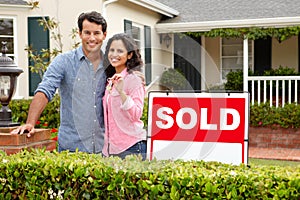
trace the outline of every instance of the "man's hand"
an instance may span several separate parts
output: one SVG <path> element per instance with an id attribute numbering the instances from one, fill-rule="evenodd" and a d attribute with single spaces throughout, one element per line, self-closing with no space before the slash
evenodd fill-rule
<path id="1" fill-rule="evenodd" d="M 142 72 L 138 71 L 134 71 L 132 72 L 136 75 L 140 78 L 141 78 L 142 82 L 144 86 L 146 85 L 145 78 L 145 76 Z"/>
<path id="2" fill-rule="evenodd" d="M 10 132 L 12 134 L 25 134 L 23 133 L 27 134 L 27 137 L 31 137 L 31 134 L 32 136 L 35 132 L 35 129 L 33 125 L 29 124 L 24 124 L 26 125 L 19 126 L 19 127 L 15 129 Z"/>

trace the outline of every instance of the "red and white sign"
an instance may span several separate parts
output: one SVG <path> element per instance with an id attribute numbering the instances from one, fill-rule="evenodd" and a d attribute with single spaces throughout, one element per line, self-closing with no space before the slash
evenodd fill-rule
<path id="1" fill-rule="evenodd" d="M 168 159 L 198 160 L 213 161 L 218 161 L 226 163 L 237 164 L 243 163 L 247 164 L 248 160 L 248 117 L 249 105 L 248 101 L 249 97 L 249 93 L 177 93 L 155 92 L 150 92 L 148 106 L 148 156 L 150 160 L 155 158 L 159 160 Z"/>

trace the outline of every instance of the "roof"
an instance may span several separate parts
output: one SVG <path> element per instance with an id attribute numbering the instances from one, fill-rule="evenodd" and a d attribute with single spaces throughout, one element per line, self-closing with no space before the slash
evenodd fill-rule
<path id="1" fill-rule="evenodd" d="M 180 0 L 155 0 L 157 1 L 179 11 L 178 16 L 171 18 L 165 18 L 160 21 L 157 26 L 160 32 L 164 32 L 163 29 L 170 31 L 177 32 L 207 30 L 213 28 L 236 27 L 263 26 L 290 26 L 291 24 L 298 25 L 300 24 L 300 0 L 288 0 L 284 1 L 280 0 L 235 0 L 188 0 L 184 1 Z"/>
<path id="2" fill-rule="evenodd" d="M 129 1 L 136 4 L 144 7 L 159 13 L 168 17 L 173 17 L 177 15 L 178 15 L 178 11 L 172 8 L 167 6 L 167 5 L 157 2 L 159 1 L 151 0 L 127 0 Z"/>
<path id="3" fill-rule="evenodd" d="M 0 0 L 0 4 L 4 4 L 15 5 L 28 5 L 26 1 L 22 0 Z"/>

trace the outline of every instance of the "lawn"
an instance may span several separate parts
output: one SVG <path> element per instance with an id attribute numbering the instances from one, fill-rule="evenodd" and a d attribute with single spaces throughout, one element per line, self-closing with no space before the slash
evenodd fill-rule
<path id="1" fill-rule="evenodd" d="M 253 165 L 270 165 L 283 166 L 300 167 L 300 161 L 288 161 L 278 160 L 262 159 L 253 158 L 249 158 L 248 164 Z"/>

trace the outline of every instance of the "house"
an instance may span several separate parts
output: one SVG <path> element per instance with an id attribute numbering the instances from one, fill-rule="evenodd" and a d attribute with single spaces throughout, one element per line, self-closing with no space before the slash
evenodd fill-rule
<path id="1" fill-rule="evenodd" d="M 195 33 L 200 32 L 204 33 L 219 28 L 278 28 L 300 26 L 300 2 L 295 0 L 284 2 L 277 0 L 248 1 L 234 0 L 223 1 L 215 0 L 191 0 L 185 1 L 177 0 L 91 0 L 87 3 L 68 0 L 39 1 L 39 8 L 33 9 L 21 0 L 0 0 L 0 18 L 9 22 L 13 30 L 8 36 L 0 34 L 1 40 L 10 38 L 13 49 L 9 55 L 14 57 L 17 65 L 24 69 L 24 73 L 19 76 L 18 80 L 19 84 L 14 97 L 29 98 L 40 80 L 38 75 L 28 70 L 29 62 L 24 48 L 29 44 L 38 49 L 55 47 L 55 41 L 50 37 L 50 33 L 42 30 L 36 20 L 44 16 L 57 19 L 60 24 L 60 30 L 62 35 L 63 51 L 71 49 L 74 42 L 70 36 L 71 30 L 75 28 L 78 15 L 82 12 L 92 10 L 98 10 L 104 15 L 108 23 L 108 37 L 119 32 L 127 32 L 131 34 L 141 47 L 142 55 L 145 61 L 145 72 L 147 85 L 153 83 L 168 68 L 176 68 L 182 71 L 189 82 L 189 89 L 202 90 L 224 83 L 226 75 L 230 70 L 243 69 L 249 68 L 256 71 L 262 72 L 267 69 L 283 66 L 287 66 L 300 72 L 300 37 L 297 31 L 293 36 L 281 42 L 276 37 L 270 37 L 254 40 L 240 38 L 210 37 L 203 35 L 186 36 L 182 34 L 188 32 Z"/>
<path id="2" fill-rule="evenodd" d="M 183 2 L 179 0 L 157 0 L 160 2 L 173 8 L 176 8 L 180 14 L 176 17 L 162 20 L 155 26 L 158 33 L 175 33 L 174 42 L 174 52 L 178 52 L 177 48 L 182 49 L 182 40 L 176 36 L 176 33 L 187 32 L 205 32 L 219 28 L 238 28 L 257 27 L 270 28 L 289 27 L 299 25 L 300 21 L 300 12 L 297 8 L 300 4 L 298 1 L 292 1 L 284 2 L 276 0 L 266 1 L 256 1 L 252 0 L 248 1 L 231 0 L 227 1 L 213 1 L 205 0 L 203 1 L 191 0 Z M 211 85 L 224 81 L 226 75 L 230 70 L 239 69 L 243 69 L 243 45 L 244 41 L 241 39 L 214 37 L 208 37 L 202 36 L 196 39 L 201 46 L 199 50 L 196 63 L 200 63 L 199 70 L 202 75 L 202 82 L 201 86 L 194 85 L 194 88 L 198 88 L 205 89 Z M 245 67 L 261 73 L 265 70 L 282 66 L 287 66 L 299 72 L 300 66 L 299 62 L 300 56 L 299 34 L 298 34 L 280 43 L 276 38 L 269 37 L 252 41 L 248 40 L 248 66 Z M 176 56 L 174 56 L 174 66 L 184 70 L 178 62 Z"/>

